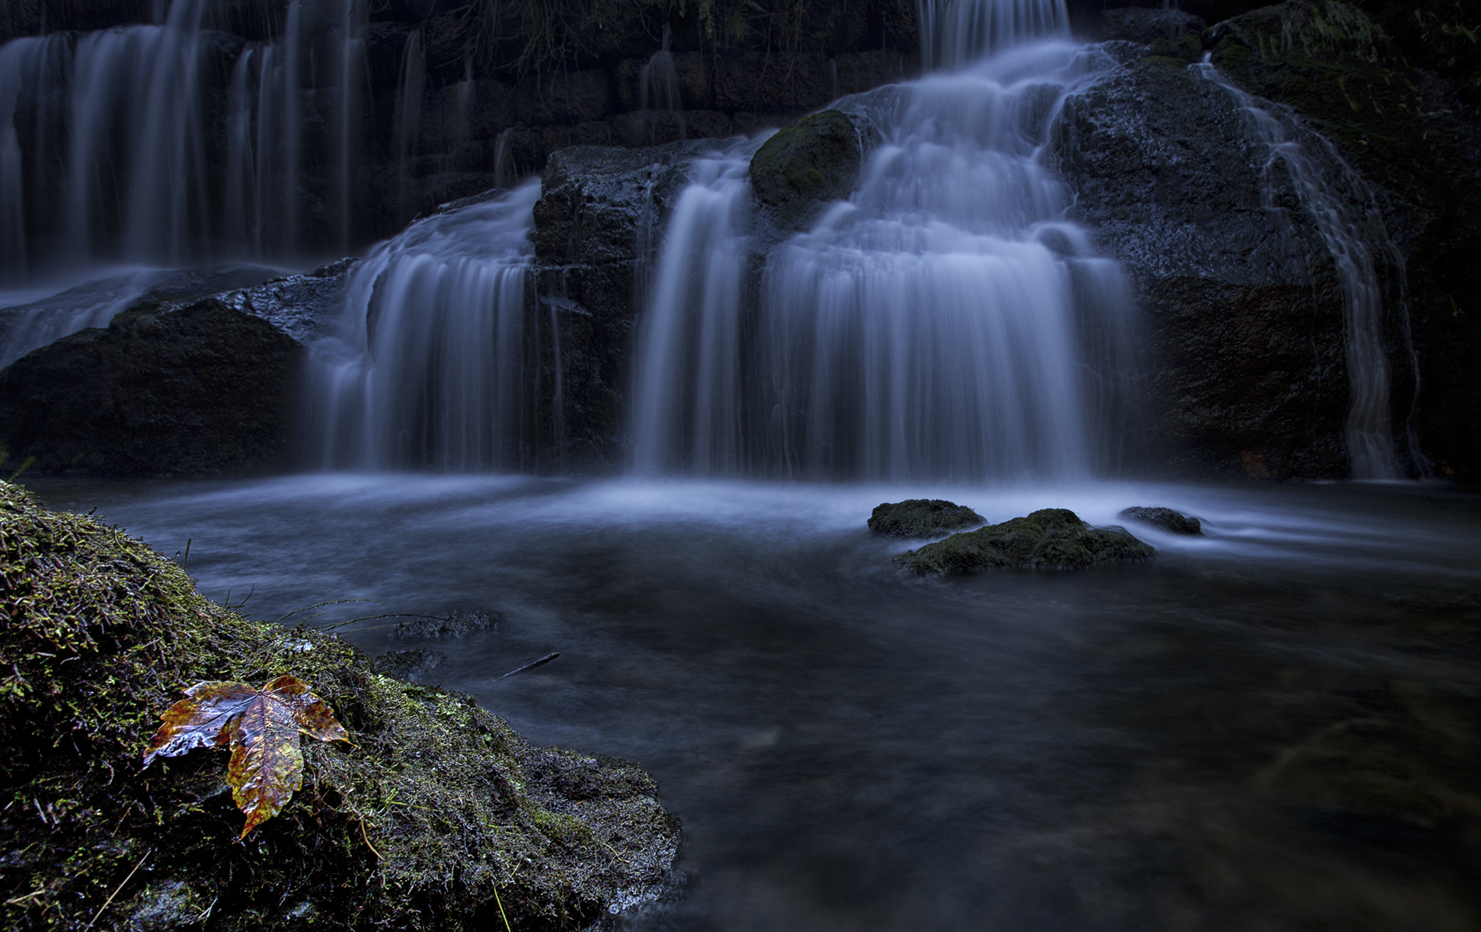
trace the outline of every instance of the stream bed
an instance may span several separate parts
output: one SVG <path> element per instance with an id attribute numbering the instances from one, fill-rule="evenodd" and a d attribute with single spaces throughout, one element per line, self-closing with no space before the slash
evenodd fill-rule
<path id="1" fill-rule="evenodd" d="M 206 595 L 268 620 L 328 600 L 364 600 L 303 611 L 289 620 L 332 625 L 369 653 L 421 646 L 448 656 L 419 679 L 470 694 L 532 740 L 635 760 L 658 778 L 665 802 L 686 824 L 684 897 L 630 921 L 642 930 L 1012 930 L 1481 930 L 1481 494 L 1441 484 L 897 486 L 331 474 L 246 482 L 33 482 L 49 506 L 91 512 L 171 555 L 190 546 L 188 569 Z M 1093 524 L 1111 524 L 1127 505 L 1166 505 L 1203 518 L 1206 537 L 1185 539 L 1136 525 L 1132 531 L 1160 549 L 1155 561 L 1068 573 L 1005 571 L 942 579 L 903 575 L 888 558 L 909 545 L 871 536 L 864 523 L 875 504 L 913 497 L 949 497 L 996 522 L 1043 507 L 1070 507 Z M 453 642 L 397 638 L 395 613 L 430 616 L 455 610 L 497 613 L 494 628 Z M 500 675 L 557 650 L 558 660 L 502 681 Z"/>

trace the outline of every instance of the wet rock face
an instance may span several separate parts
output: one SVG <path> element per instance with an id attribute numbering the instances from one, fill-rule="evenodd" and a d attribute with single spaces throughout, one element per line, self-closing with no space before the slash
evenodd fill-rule
<path id="1" fill-rule="evenodd" d="M 1201 521 L 1197 518 L 1184 515 L 1172 509 L 1161 507 L 1134 506 L 1118 512 L 1118 517 L 1151 525 L 1172 533 L 1187 535 L 1201 535 Z"/>
<path id="2" fill-rule="evenodd" d="M 1133 59 L 1098 85 L 1067 100 L 1052 139 L 1060 167 L 1076 195 L 1076 218 L 1093 230 L 1102 248 L 1129 270 L 1145 313 L 1145 380 L 1153 401 L 1152 420 L 1173 471 L 1277 477 L 1344 477 L 1349 471 L 1344 435 L 1349 393 L 1344 340 L 1343 291 L 1326 245 L 1284 175 L 1273 175 L 1278 210 L 1266 207 L 1262 197 L 1268 148 L 1250 133 L 1231 95 L 1176 57 L 1152 56 Z"/>
<path id="3" fill-rule="evenodd" d="M 894 503 L 884 503 L 874 509 L 867 523 L 870 530 L 878 534 L 906 538 L 923 538 L 963 527 L 984 523 L 984 519 L 969 508 L 948 501 L 918 499 Z"/>
<path id="4" fill-rule="evenodd" d="M 1291 2 L 1264 8 L 1216 25 L 1205 34 L 1215 64 L 1249 92 L 1293 107 L 1341 150 L 1342 155 L 1378 192 L 1385 223 L 1407 270 L 1408 293 L 1387 303 L 1405 310 L 1386 322 L 1385 342 L 1396 350 L 1391 356 L 1395 434 L 1411 431 L 1421 451 L 1439 474 L 1461 477 L 1481 474 L 1481 380 L 1474 379 L 1474 361 L 1481 348 L 1481 222 L 1481 124 L 1475 107 L 1481 100 L 1481 51 L 1473 41 L 1455 42 L 1476 24 L 1459 4 L 1428 0 L 1415 4 L 1362 4 L 1375 18 L 1370 19 L 1351 4 L 1328 11 L 1311 2 Z M 1403 316 L 1408 316 L 1410 335 L 1403 334 Z M 1405 351 L 1411 338 L 1415 356 Z"/>
<path id="5" fill-rule="evenodd" d="M 542 195 L 535 207 L 535 255 L 526 324 L 527 346 L 538 387 L 532 421 L 539 470 L 608 471 L 624 460 L 624 426 L 640 277 L 654 267 L 665 217 L 687 182 L 685 171 L 691 159 L 714 145 L 703 139 L 633 150 L 588 146 L 565 149 L 552 154 L 543 177 Z"/>
<path id="6" fill-rule="evenodd" d="M 895 561 L 919 574 L 963 573 L 988 568 L 1080 569 L 1101 563 L 1141 561 L 1155 556 L 1155 548 L 1138 540 L 1121 527 L 1093 528 L 1068 509 L 1043 509 L 1024 517 L 954 535 L 946 539 L 897 556 Z"/>
<path id="7" fill-rule="evenodd" d="M 286 468 L 294 429 L 295 389 L 304 360 L 304 347 L 268 323 L 210 298 L 175 311 L 146 307 L 123 311 L 108 327 L 81 331 L 25 356 L 0 373 L 0 437 L 13 461 L 35 456 L 31 470 L 48 474 L 141 476 L 244 475 Z"/>
<path id="8" fill-rule="evenodd" d="M 799 230 L 806 228 L 828 202 L 847 196 L 857 180 L 863 156 L 859 133 L 847 115 L 837 110 L 824 110 L 801 119 L 773 135 L 752 157 L 750 175 L 756 200 L 780 227 Z"/>

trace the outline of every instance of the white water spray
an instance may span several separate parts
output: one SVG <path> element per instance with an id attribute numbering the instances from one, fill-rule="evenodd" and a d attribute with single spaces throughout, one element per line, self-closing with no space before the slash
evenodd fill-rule
<path id="1" fill-rule="evenodd" d="M 529 236 L 540 185 L 531 182 L 489 200 L 417 221 L 400 235 L 376 248 L 352 273 L 338 335 L 314 347 L 310 376 L 311 434 L 321 442 L 319 461 L 324 468 L 427 468 L 456 471 L 518 467 L 523 394 L 523 330 L 525 274 L 533 249 Z"/>

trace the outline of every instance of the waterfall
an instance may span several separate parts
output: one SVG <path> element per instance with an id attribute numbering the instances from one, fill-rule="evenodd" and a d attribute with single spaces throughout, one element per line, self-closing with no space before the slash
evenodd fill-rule
<path id="1" fill-rule="evenodd" d="M 669 26 L 665 24 L 660 50 L 654 53 L 638 72 L 638 107 L 634 124 L 641 137 L 633 141 L 650 144 L 673 138 L 683 139 L 687 136 L 676 66 L 670 49 L 672 34 Z"/>
<path id="2" fill-rule="evenodd" d="M 938 68 L 956 68 L 975 61 L 985 54 L 1004 49 L 1031 39 L 1065 34 L 1068 30 L 1068 15 L 1063 0 L 917 0 L 923 67 L 928 71 Z"/>
<path id="3" fill-rule="evenodd" d="M 360 136 L 359 89 L 365 82 L 364 36 L 368 13 L 365 0 L 290 0 L 282 34 L 266 42 L 242 42 L 210 29 L 219 5 L 207 0 L 156 2 L 155 24 L 15 40 L 0 48 L 0 273 L 6 281 L 118 261 L 173 266 L 223 258 L 299 258 L 310 239 L 318 250 L 347 244 L 356 153 Z M 308 160 L 304 151 L 306 121 L 327 125 L 327 150 Z M 314 61 L 334 62 L 327 86 L 315 86 Z M 322 189 L 328 210 L 304 211 L 303 201 Z M 326 165 L 323 178 L 306 178 L 309 163 Z"/>
<path id="4" fill-rule="evenodd" d="M 517 467 L 520 463 L 525 276 L 532 253 L 533 206 L 541 191 L 536 181 L 490 199 L 417 221 L 395 238 L 377 247 L 352 272 L 338 334 L 314 347 L 309 379 L 311 434 L 321 444 L 319 462 L 326 468 L 431 468 L 451 471 Z"/>
<path id="5" fill-rule="evenodd" d="M 834 204 L 813 227 L 770 250 L 754 296 L 747 293 L 749 195 L 746 168 L 754 144 L 733 146 L 701 164 L 674 208 L 642 329 L 634 427 L 636 466 L 642 470 L 884 479 L 1084 476 L 1101 463 L 1100 439 L 1120 428 L 1129 393 L 1108 370 L 1130 353 L 1131 309 L 1119 266 L 1096 255 L 1085 234 L 1064 219 L 1070 194 L 1041 161 L 1048 128 L 1066 91 L 1098 77 L 1113 64 L 1096 50 L 1050 40 L 999 52 L 967 68 L 844 100 L 837 105 L 882 134 L 849 201 Z"/>
<path id="6" fill-rule="evenodd" d="M 1396 456 L 1390 412 L 1390 369 L 1383 341 L 1383 296 L 1371 243 L 1397 258 L 1371 190 L 1326 141 L 1316 134 L 1340 177 L 1329 180 L 1283 121 L 1253 97 L 1238 88 L 1221 72 L 1208 62 L 1193 67 L 1229 92 L 1242 110 L 1258 139 L 1267 146 L 1265 207 L 1278 211 L 1278 192 L 1269 179 L 1270 168 L 1283 166 L 1306 213 L 1312 218 L 1333 260 L 1344 294 L 1344 328 L 1350 395 L 1346 437 L 1353 479 L 1398 479 L 1402 474 Z M 1333 182 L 1347 189 L 1347 196 L 1339 195 Z"/>

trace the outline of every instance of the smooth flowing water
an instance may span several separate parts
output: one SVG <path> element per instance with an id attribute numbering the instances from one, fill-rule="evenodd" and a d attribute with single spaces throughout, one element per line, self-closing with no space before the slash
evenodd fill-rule
<path id="1" fill-rule="evenodd" d="M 533 181 L 509 192 L 416 222 L 398 237 L 379 246 L 351 272 L 337 335 L 314 345 L 307 397 L 310 443 L 318 444 L 323 467 L 428 468 L 459 471 L 517 467 L 523 404 L 525 274 L 532 252 L 532 210 L 541 188 Z"/>
<path id="2" fill-rule="evenodd" d="M 748 249 L 754 249 L 747 165 L 760 140 L 740 141 L 696 165 L 693 183 L 674 206 L 641 336 L 634 422 L 635 460 L 640 471 L 819 478 L 1004 477 L 1076 477 L 1102 465 L 1100 438 L 1134 430 L 1127 397 L 1098 390 L 1125 377 L 1135 333 L 1131 302 L 1117 264 L 1097 256 L 1086 234 L 1063 218 L 1072 198 L 1044 158 L 1048 126 L 1065 94 L 1096 79 L 1114 64 L 1096 49 L 1053 40 L 1018 46 L 957 70 L 836 103 L 879 134 L 853 195 L 767 254 L 757 295 L 748 286 Z"/>
<path id="3" fill-rule="evenodd" d="M 1099 483 L 1047 486 L 868 486 L 629 480 L 585 482 L 512 476 L 319 475 L 249 483 L 39 486 L 46 500 L 120 524 L 167 554 L 190 548 L 189 570 L 206 593 L 267 619 L 328 599 L 365 598 L 311 624 L 385 613 L 498 612 L 497 629 L 460 641 L 398 640 L 392 618 L 353 623 L 340 631 L 368 651 L 424 646 L 448 656 L 422 680 L 469 693 L 532 739 L 636 760 L 658 777 L 664 802 L 685 821 L 685 898 L 634 927 L 687 932 L 901 930 L 1385 930 L 1462 932 L 1481 928 L 1477 834 L 1481 809 L 1481 496 L 1432 485 L 1159 486 Z M 1105 524 L 1128 504 L 1168 504 L 1203 518 L 1207 537 L 1180 538 L 1136 527 L 1160 551 L 1154 562 L 1065 573 L 1004 571 L 947 580 L 901 575 L 888 559 L 905 545 L 870 536 L 863 524 L 874 504 L 920 495 L 952 498 L 997 521 L 1052 504 Z M 555 650 L 562 656 L 536 671 L 501 681 L 499 675 Z"/>

